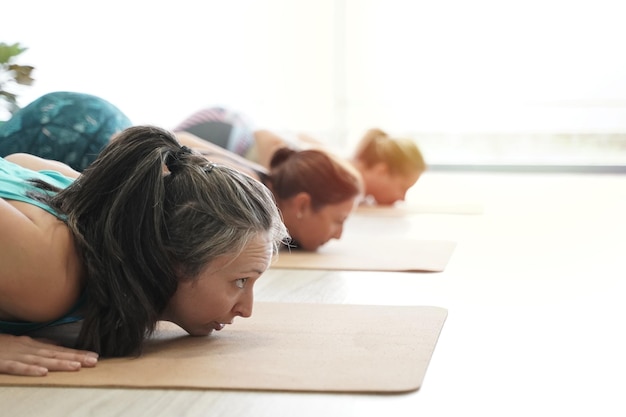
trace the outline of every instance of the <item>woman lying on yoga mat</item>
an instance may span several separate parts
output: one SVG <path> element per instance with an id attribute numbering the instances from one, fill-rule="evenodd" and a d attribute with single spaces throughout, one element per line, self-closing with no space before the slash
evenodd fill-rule
<path id="1" fill-rule="evenodd" d="M 80 172 L 88 166 L 108 143 L 112 136 L 126 128 L 131 126 L 131 122 L 124 113 L 108 101 L 92 95 L 70 92 L 55 92 L 42 96 L 14 114 L 10 120 L 0 124 L 0 157 L 18 153 L 29 153 L 45 159 L 60 161 Z"/>
<path id="2" fill-rule="evenodd" d="M 407 191 L 412 187 L 427 168 L 423 156 L 414 141 L 408 138 L 393 138 L 380 129 L 370 129 L 361 139 L 349 161 L 358 171 L 363 179 L 365 190 L 365 202 L 383 205 L 391 205 L 404 199 Z M 268 168 L 272 157 L 276 150 L 286 146 L 295 149 L 324 148 L 322 143 L 305 135 L 300 135 L 287 139 L 267 130 L 255 129 L 250 121 L 239 113 L 219 107 L 213 107 L 200 110 L 189 117 L 177 126 L 174 130 L 178 136 L 182 132 L 193 135 L 198 139 L 211 143 Z M 201 148 L 200 142 L 196 147 Z"/>
<path id="3" fill-rule="evenodd" d="M 280 245 L 289 239 L 269 189 L 250 177 L 229 167 L 212 163 L 202 156 L 179 144 L 172 134 L 156 127 L 138 126 L 126 129 L 107 145 L 94 162 L 80 174 L 65 165 L 26 154 L 16 154 L 0 159 L 0 334 L 0 373 L 27 375 L 44 375 L 49 371 L 72 371 L 96 365 L 98 356 L 122 356 L 136 354 L 159 320 L 172 321 L 194 336 L 204 336 L 231 323 L 236 316 L 249 317 L 252 312 L 254 283 L 269 266 Z M 27 335 L 39 329 L 83 320 L 75 346 L 68 348 L 36 340 Z"/>
<path id="4" fill-rule="evenodd" d="M 359 199 L 362 195 L 363 187 L 360 176 L 353 167 L 319 148 L 298 151 L 284 147 L 277 150 L 274 154 L 268 169 L 210 143 L 198 144 L 200 140 L 185 132 L 180 132 L 177 136 L 182 143 L 195 149 L 210 160 L 231 166 L 259 180 L 271 190 L 283 217 L 284 222 L 292 238 L 291 247 L 310 251 L 314 251 L 332 239 L 341 239 L 344 223 L 353 211 Z"/>
<path id="5" fill-rule="evenodd" d="M 313 252 L 331 239 L 340 239 L 344 222 L 351 213 L 363 189 L 358 171 L 322 150 L 293 151 L 286 149 L 275 155 L 267 169 L 223 148 L 210 143 L 188 133 L 180 132 L 177 136 L 179 142 L 204 154 L 207 159 L 228 165 L 261 181 L 271 189 L 293 240 L 292 246 Z M 26 153 L 63 162 L 81 172 L 116 133 L 129 126 L 131 121 L 116 107 L 99 97 L 73 92 L 53 92 L 43 96 L 19 111 L 6 123 L 0 127 L 0 156 L 16 153 Z"/>

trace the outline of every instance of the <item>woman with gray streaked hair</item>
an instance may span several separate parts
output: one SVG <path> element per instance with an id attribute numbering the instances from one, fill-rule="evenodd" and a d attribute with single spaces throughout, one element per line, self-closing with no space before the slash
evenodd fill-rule
<path id="1" fill-rule="evenodd" d="M 288 241 L 288 235 L 270 191 L 258 181 L 232 168 L 210 162 L 204 157 L 180 144 L 169 131 L 149 126 L 127 128 L 110 142 L 94 162 L 80 174 L 64 165 L 26 154 L 16 154 L 0 160 L 0 288 L 0 373 L 27 375 L 44 375 L 49 371 L 69 371 L 96 365 L 98 356 L 121 356 L 138 353 L 145 338 L 152 334 L 158 320 L 167 320 L 177 324 L 192 335 L 206 335 L 231 323 L 236 316 L 248 317 L 252 314 L 253 285 L 269 266 L 280 245 Z M 82 326 L 74 348 L 61 347 L 20 336 L 45 327 L 82 320 Z"/>

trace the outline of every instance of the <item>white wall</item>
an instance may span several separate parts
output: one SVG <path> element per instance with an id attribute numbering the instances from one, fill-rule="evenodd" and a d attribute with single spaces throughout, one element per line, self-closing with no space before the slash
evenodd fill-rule
<path id="1" fill-rule="evenodd" d="M 379 123 L 405 129 L 459 131 L 544 130 L 624 130 L 626 126 L 626 56 L 623 52 L 623 41 L 626 37 L 622 0 L 469 0 L 406 1 L 351 0 L 349 11 L 350 39 L 349 74 L 351 104 L 355 105 L 354 119 L 367 117 Z"/>
<path id="2" fill-rule="evenodd" d="M 30 49 L 21 56 L 19 63 L 35 66 L 36 84 L 23 92 L 23 105 L 47 91 L 74 90 L 100 95 L 118 105 L 137 123 L 156 123 L 170 128 L 191 112 L 203 106 L 217 104 L 233 106 L 248 113 L 260 122 L 287 128 L 330 127 L 332 102 L 332 0 L 303 3 L 275 0 L 196 1 L 190 0 L 140 2 L 114 0 L 96 3 L 73 0 L 36 0 L 26 5 L 16 2 L 3 4 L 0 13 L 13 19 L 1 18 L 0 40 L 8 43 L 19 42 Z"/>
<path id="3" fill-rule="evenodd" d="M 189 113 L 204 105 L 221 104 L 239 108 L 267 127 L 318 132 L 339 141 L 377 125 L 393 132 L 442 132 L 545 131 L 626 132 L 626 54 L 622 53 L 626 32 L 620 0 L 203 0 L 137 2 L 114 0 L 99 3 L 74 0 L 37 0 L 29 2 L 5 2 L 0 11 L 0 42 L 19 42 L 30 48 L 19 62 L 36 66 L 36 84 L 22 93 L 23 104 L 48 91 L 73 90 L 101 95 L 118 105 L 137 123 L 153 123 L 170 128 Z"/>

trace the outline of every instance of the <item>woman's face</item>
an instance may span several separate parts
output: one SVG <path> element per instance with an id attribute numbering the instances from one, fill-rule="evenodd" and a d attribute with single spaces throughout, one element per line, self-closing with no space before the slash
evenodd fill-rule
<path id="1" fill-rule="evenodd" d="M 290 224 L 286 224 L 291 236 L 297 243 L 300 248 L 309 251 L 314 251 L 332 239 L 340 239 L 343 231 L 343 227 L 344 223 L 354 208 L 357 196 L 340 203 L 327 205 L 315 211 L 310 206 L 297 215 L 291 217 Z"/>
<path id="2" fill-rule="evenodd" d="M 161 319 L 173 322 L 185 330 L 191 335 L 198 336 L 208 335 L 214 330 L 220 330 L 227 324 L 231 324 L 236 316 L 250 317 L 252 313 L 253 299 L 253 288 L 255 281 L 268 269 L 272 256 L 272 245 L 266 234 L 260 234 L 248 243 L 242 252 L 234 259 L 230 256 L 222 256 L 217 258 L 204 268 L 198 276 L 192 279 L 184 279 L 179 282 L 177 290 L 169 302 Z"/>
<path id="3" fill-rule="evenodd" d="M 367 194 L 371 195 L 379 205 L 391 205 L 399 201 L 404 201 L 407 191 L 416 183 L 422 172 L 416 172 L 410 175 L 391 174 L 387 172 L 383 174 L 368 178 L 366 185 Z"/>

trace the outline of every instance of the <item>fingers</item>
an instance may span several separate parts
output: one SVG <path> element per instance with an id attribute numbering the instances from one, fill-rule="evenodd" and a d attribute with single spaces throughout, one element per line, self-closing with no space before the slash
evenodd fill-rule
<path id="1" fill-rule="evenodd" d="M 33 343 L 32 347 L 37 349 L 35 353 L 38 356 L 42 358 L 56 359 L 65 362 L 75 362 L 84 367 L 93 367 L 97 364 L 98 358 L 98 354 L 90 351 L 78 350 L 36 341 L 31 339 Z"/>
<path id="2" fill-rule="evenodd" d="M 35 369 L 25 368 L 29 371 L 37 372 L 37 368 L 41 368 L 46 370 L 46 374 L 49 371 L 77 371 L 81 369 L 81 363 L 77 361 L 66 359 L 60 359 L 43 357 L 36 355 L 25 355 L 20 358 L 20 362 L 28 367 L 29 365 Z"/>
<path id="3" fill-rule="evenodd" d="M 98 358 L 97 353 L 81 350 L 77 350 L 42 342 L 23 336 L 18 337 L 6 335 L 0 335 L 0 369 L 0 373 L 30 376 L 44 376 L 50 371 L 77 371 L 84 367 L 93 367 L 97 364 Z"/>
<path id="4" fill-rule="evenodd" d="M 48 372 L 47 368 L 35 365 L 29 365 L 21 362 L 8 360 L 0 360 L 0 374 L 5 374 L 25 376 L 45 376 Z"/>
<path id="5" fill-rule="evenodd" d="M 31 364 L 43 366 L 53 371 L 71 371 L 80 369 L 82 367 L 93 367 L 97 364 L 98 356 L 92 352 L 72 350 L 73 349 L 59 347 L 47 348 L 41 348 L 32 354 L 27 356 L 24 361 Z"/>
<path id="6" fill-rule="evenodd" d="M 5 373 L 14 375 L 35 376 L 45 376 L 50 371 L 79 371 L 83 365 L 79 357 L 74 358 L 70 356 L 66 358 L 58 358 L 42 356 L 35 354 L 25 354 L 14 360 L 0 360 L 0 373 Z M 91 367 L 95 366 L 97 359 L 92 357 L 87 357 L 82 360 L 89 362 L 84 366 Z"/>

